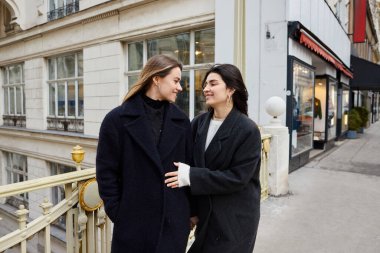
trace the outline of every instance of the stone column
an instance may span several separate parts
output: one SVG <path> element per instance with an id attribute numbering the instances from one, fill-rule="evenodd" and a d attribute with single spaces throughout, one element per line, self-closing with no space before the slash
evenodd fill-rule
<path id="1" fill-rule="evenodd" d="M 272 135 L 268 164 L 268 169 L 269 175 L 268 180 L 269 190 L 269 194 L 274 196 L 278 196 L 287 194 L 289 189 L 288 179 L 289 169 L 289 135 L 288 128 L 282 124 L 278 117 L 286 110 L 286 105 L 284 101 L 279 97 L 270 97 L 265 104 L 265 108 L 268 114 L 270 114 L 273 118 L 269 124 L 262 127 L 264 133 Z"/>

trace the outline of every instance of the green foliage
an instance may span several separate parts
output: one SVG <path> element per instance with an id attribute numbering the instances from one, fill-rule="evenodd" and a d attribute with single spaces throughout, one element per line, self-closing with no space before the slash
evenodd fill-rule
<path id="1" fill-rule="evenodd" d="M 369 119 L 369 111 L 364 107 L 357 107 L 353 108 L 354 111 L 355 109 L 358 113 L 361 119 L 361 127 L 366 127 L 366 125 Z"/>
<path id="2" fill-rule="evenodd" d="M 349 130 L 358 131 L 362 124 L 362 121 L 358 112 L 355 108 L 354 108 L 350 110 L 348 117 L 348 126 Z"/>

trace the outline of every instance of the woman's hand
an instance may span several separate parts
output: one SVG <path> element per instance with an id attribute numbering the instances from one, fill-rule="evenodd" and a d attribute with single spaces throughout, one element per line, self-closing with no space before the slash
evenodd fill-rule
<path id="1" fill-rule="evenodd" d="M 199 218 L 196 216 L 194 216 L 190 218 L 190 230 L 191 230 L 196 226 L 199 221 Z"/>
<path id="2" fill-rule="evenodd" d="M 173 171 L 165 174 L 166 180 L 165 179 L 165 184 L 168 186 L 166 187 L 177 188 L 179 187 L 178 176 L 178 171 Z M 174 162 L 174 164 L 178 169 L 179 164 L 178 162 Z"/>

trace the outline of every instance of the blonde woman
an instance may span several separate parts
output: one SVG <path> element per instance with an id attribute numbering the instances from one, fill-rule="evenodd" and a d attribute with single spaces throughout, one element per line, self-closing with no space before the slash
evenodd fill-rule
<path id="1" fill-rule="evenodd" d="M 187 188 L 175 189 L 165 187 L 164 180 L 164 173 L 177 170 L 172 161 L 183 161 L 190 162 L 192 149 L 190 121 L 187 116 L 174 103 L 178 93 L 182 91 L 180 83 L 182 66 L 176 59 L 163 55 L 158 55 L 149 59 L 143 69 L 137 82 L 126 96 L 122 105 L 114 109 L 105 117 L 100 128 L 99 139 L 96 161 L 96 175 L 99 186 L 100 195 L 104 202 L 106 213 L 114 224 L 112 247 L 112 253 L 124 252 L 155 253 L 181 253 L 185 252 L 188 237 L 190 228 L 189 223 L 190 213 Z"/>

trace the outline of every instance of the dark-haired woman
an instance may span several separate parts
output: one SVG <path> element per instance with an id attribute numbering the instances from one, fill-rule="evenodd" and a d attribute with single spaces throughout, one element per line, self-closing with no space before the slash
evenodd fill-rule
<path id="1" fill-rule="evenodd" d="M 235 66 L 227 64 L 213 66 L 207 73 L 203 82 L 204 86 L 203 92 L 206 99 L 206 104 L 210 107 L 210 111 L 195 118 L 192 123 L 192 128 L 194 141 L 193 166 L 182 163 L 176 163 L 178 171 L 166 173 L 166 182 L 168 187 L 175 188 L 190 185 L 191 193 L 196 197 L 197 207 L 197 213 L 199 220 L 196 231 L 196 239 L 189 251 L 191 253 L 252 253 L 254 247 L 260 214 L 260 187 L 259 176 L 261 152 L 261 137 L 257 125 L 247 117 L 247 91 L 240 72 Z"/>
<path id="2" fill-rule="evenodd" d="M 167 188 L 164 183 L 164 174 L 170 171 L 177 170 L 172 161 L 191 161 L 192 144 L 190 122 L 187 116 L 173 103 L 176 99 L 177 95 L 182 89 L 180 84 L 182 65 L 176 60 L 164 55 L 158 55 L 149 59 L 143 69 L 137 82 L 125 97 L 123 104 L 108 113 L 102 123 L 100 130 L 96 161 L 96 175 L 99 186 L 100 195 L 104 202 L 106 213 L 114 224 L 112 244 L 112 253 L 119 253 L 131 252 L 136 253 L 185 253 L 190 227 L 189 222 L 190 216 L 188 194 L 188 189 L 184 188 L 177 189 Z"/>

